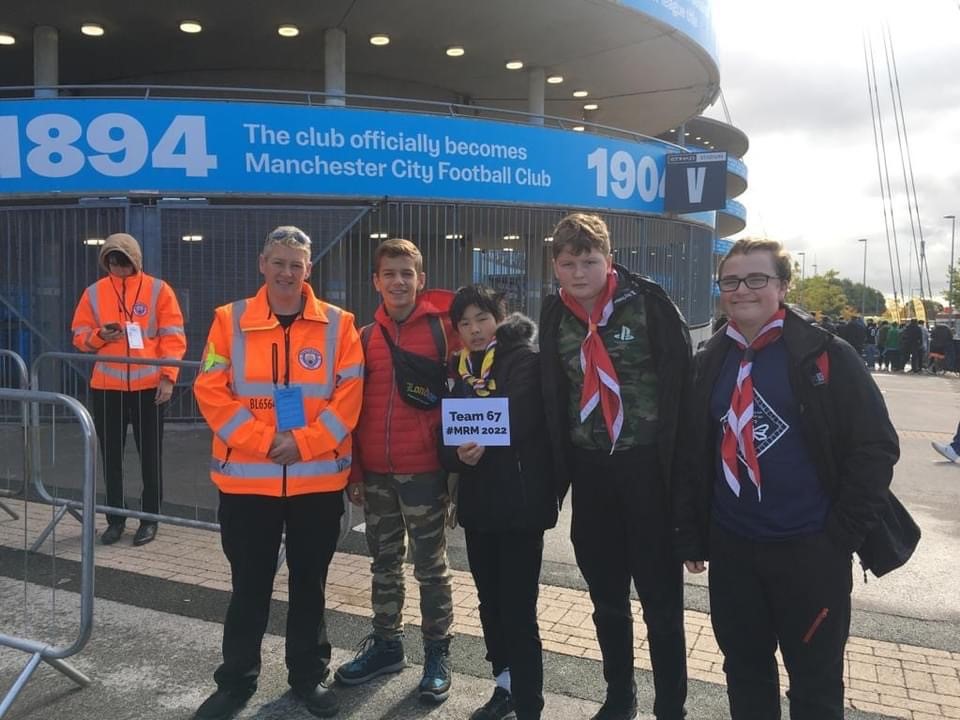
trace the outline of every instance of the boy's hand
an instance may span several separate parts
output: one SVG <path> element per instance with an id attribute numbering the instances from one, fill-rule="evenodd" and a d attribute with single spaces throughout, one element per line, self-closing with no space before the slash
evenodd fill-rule
<path id="1" fill-rule="evenodd" d="M 457 454 L 460 461 L 469 466 L 475 466 L 481 459 L 485 451 L 485 446 L 481 446 L 474 442 L 469 442 L 457 447 Z"/>
<path id="2" fill-rule="evenodd" d="M 364 486 L 362 482 L 349 482 L 346 488 L 347 496 L 350 502 L 355 506 L 362 507 L 364 503 Z"/>

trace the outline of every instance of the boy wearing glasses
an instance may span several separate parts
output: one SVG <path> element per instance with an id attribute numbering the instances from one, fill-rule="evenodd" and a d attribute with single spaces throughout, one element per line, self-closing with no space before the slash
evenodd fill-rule
<path id="1" fill-rule="evenodd" d="M 72 322 L 73 344 L 81 351 L 106 356 L 182 360 L 186 350 L 183 317 L 173 289 L 165 282 L 143 272 L 141 249 L 136 239 L 125 233 L 115 233 L 106 238 L 99 251 L 99 265 L 108 274 L 86 289 L 78 302 Z M 162 443 L 164 406 L 170 400 L 179 372 L 179 368 L 100 361 L 93 365 L 90 384 L 94 420 L 102 455 L 108 507 L 124 509 L 123 454 L 128 425 L 132 423 L 135 442 L 140 455 L 142 483 L 141 510 L 146 513 L 159 514 L 162 497 Z M 119 540 L 125 529 L 125 517 L 107 513 L 108 526 L 100 537 L 103 545 L 112 545 Z M 155 540 L 157 532 L 157 521 L 142 520 L 133 540 L 133 545 L 140 546 Z"/>
<path id="2" fill-rule="evenodd" d="M 898 442 L 881 395 L 856 351 L 847 343 L 813 325 L 783 304 L 791 276 L 791 259 L 777 241 L 745 239 L 736 242 L 718 267 L 719 303 L 729 319 L 696 357 L 689 415 L 691 443 L 678 502 L 677 548 L 690 572 L 700 573 L 710 559 L 709 587 L 712 625 L 723 655 L 732 720 L 780 717 L 779 679 L 775 651 L 780 648 L 789 677 L 788 695 L 792 720 L 840 720 L 843 716 L 843 652 L 850 625 L 851 554 L 860 548 L 887 501 L 893 466 L 899 457 Z"/>
<path id="3" fill-rule="evenodd" d="M 560 286 L 559 294 L 545 298 L 540 323 L 544 402 L 560 500 L 572 485 L 572 538 L 577 562 L 589 588 L 607 688 L 605 703 L 592 720 L 633 720 L 637 715 L 630 581 L 634 584 L 643 607 L 656 693 L 654 712 L 658 720 L 683 719 L 687 687 L 681 563 L 675 559 L 671 542 L 671 496 L 675 481 L 681 403 L 689 387 L 690 343 L 686 323 L 662 288 L 612 262 L 608 226 L 596 215 L 574 213 L 561 220 L 554 231 L 552 247 L 554 272 Z"/>

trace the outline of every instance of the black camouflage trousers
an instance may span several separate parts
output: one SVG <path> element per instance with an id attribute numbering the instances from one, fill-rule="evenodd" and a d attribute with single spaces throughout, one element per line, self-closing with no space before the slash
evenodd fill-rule
<path id="1" fill-rule="evenodd" d="M 371 556 L 373 625 L 375 634 L 386 639 L 398 639 L 403 633 L 403 609 L 405 594 L 403 565 L 406 555 L 406 542 L 409 535 L 415 576 L 419 583 L 423 638 L 426 642 L 449 638 L 453 617 L 453 609 L 450 574 L 447 567 L 445 521 L 449 501 L 446 471 L 416 474 L 365 474 L 365 496 L 366 538 Z"/>

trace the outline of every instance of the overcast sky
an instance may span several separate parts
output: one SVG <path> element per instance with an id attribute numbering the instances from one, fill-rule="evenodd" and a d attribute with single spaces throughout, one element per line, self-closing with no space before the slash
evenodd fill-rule
<path id="1" fill-rule="evenodd" d="M 713 0 L 714 20 L 720 48 L 721 83 L 732 122 L 747 134 L 751 146 L 744 159 L 749 169 L 749 188 L 738 200 L 746 206 L 748 223 L 743 235 L 768 236 L 783 241 L 791 252 L 806 251 L 806 276 L 832 268 L 858 282 L 863 273 L 863 245 L 856 238 L 868 237 L 867 284 L 891 295 L 892 284 L 866 80 L 862 36 L 865 27 L 872 31 L 883 115 L 904 286 L 918 292 L 917 263 L 913 261 L 912 283 L 908 278 L 912 238 L 880 29 L 884 13 L 890 22 L 930 276 L 935 295 L 946 287 L 946 268 L 950 261 L 951 227 L 943 215 L 960 215 L 960 2 L 956 0 L 867 1 L 853 0 Z M 719 101 L 707 114 L 725 120 Z"/>

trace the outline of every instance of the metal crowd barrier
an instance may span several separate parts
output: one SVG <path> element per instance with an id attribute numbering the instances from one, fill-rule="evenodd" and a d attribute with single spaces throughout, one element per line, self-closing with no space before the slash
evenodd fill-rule
<path id="1" fill-rule="evenodd" d="M 41 464 L 40 420 L 38 407 L 34 405 L 32 409 L 31 434 L 32 484 L 35 491 L 42 501 L 59 508 L 51 521 L 30 547 L 31 551 L 37 551 L 60 521 L 68 514 L 83 522 L 79 512 L 80 502 L 73 500 L 56 497 L 49 492 L 42 479 Z M 39 389 L 40 364 L 51 359 L 90 364 L 103 361 L 127 364 L 162 366 L 171 366 L 198 371 L 202 364 L 198 361 L 137 358 L 122 356 L 108 356 L 84 353 L 46 352 L 35 358 L 30 371 L 30 381 L 32 389 Z M 95 511 L 112 515 L 199 529 L 219 531 L 219 524 L 175 515 L 147 512 L 96 504 Z M 341 522 L 341 538 L 348 532 L 352 523 L 352 506 L 344 495 L 345 510 Z M 278 561 L 278 569 L 284 563 L 286 544 L 282 544 Z M 209 456 L 205 453 L 199 460 L 205 468 Z"/>
<path id="2" fill-rule="evenodd" d="M 32 405 L 47 404 L 63 406 L 75 415 L 83 431 L 84 445 L 82 502 L 77 503 L 82 510 L 81 561 L 80 618 L 76 638 L 69 646 L 54 645 L 33 639 L 0 633 L 0 645 L 23 651 L 31 656 L 27 664 L 0 703 L 0 719 L 4 716 L 41 662 L 45 662 L 81 686 L 90 684 L 89 678 L 64 660 L 83 649 L 91 634 L 93 618 L 94 574 L 94 510 L 96 473 L 97 440 L 93 422 L 85 407 L 77 400 L 63 394 L 17 389 L 0 389 L 0 401 L 19 402 L 25 411 L 27 402 Z M 25 464 L 29 462 L 29 455 L 24 455 Z"/>
<path id="3" fill-rule="evenodd" d="M 10 364 L 16 368 L 19 381 L 17 388 L 25 390 L 29 388 L 29 377 L 27 365 L 23 358 L 13 351 L 6 349 L 0 349 L 0 360 L 4 359 L 9 360 Z M 22 405 L 22 425 L 24 444 L 24 450 L 26 451 L 28 416 L 26 405 Z M 0 510 L 15 520 L 19 519 L 19 515 L 0 499 Z M 20 493 L 5 489 L 0 489 L 0 498 L 10 498 L 17 497 Z M 25 488 L 27 482 L 23 482 L 21 490 Z"/>
<path id="4" fill-rule="evenodd" d="M 35 403 L 32 407 L 32 478 L 33 488 L 42 501 L 59 508 L 51 521 L 30 547 L 32 552 L 39 549 L 56 526 L 68 513 L 80 520 L 78 509 L 82 505 L 78 501 L 57 497 L 51 494 L 43 482 L 41 470 L 41 453 L 40 420 L 38 407 Z M 197 370 L 202 366 L 199 361 L 141 358 L 81 353 L 47 352 L 39 355 L 34 361 L 30 370 L 30 387 L 39 390 L 39 371 L 42 363 L 51 359 L 90 364 L 101 362 L 172 367 Z M 95 511 L 121 517 L 209 530 L 219 531 L 218 523 L 162 514 L 96 504 Z"/>

